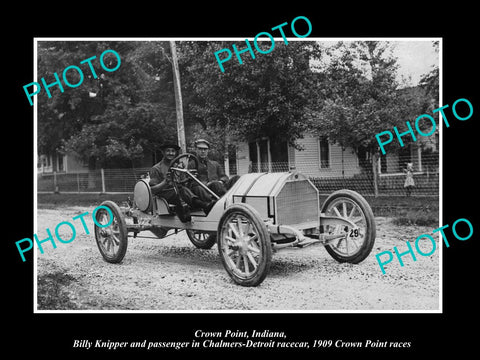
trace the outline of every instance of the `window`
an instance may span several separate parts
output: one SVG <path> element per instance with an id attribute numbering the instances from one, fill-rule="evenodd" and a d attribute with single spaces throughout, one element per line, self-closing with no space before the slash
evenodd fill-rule
<path id="1" fill-rule="evenodd" d="M 383 174 L 388 172 L 387 156 L 385 155 L 381 155 L 379 156 L 380 166 L 380 173 L 382 173 Z"/>
<path id="2" fill-rule="evenodd" d="M 394 170 L 398 172 L 402 172 L 407 166 L 407 164 L 412 162 L 412 148 L 411 144 L 407 145 L 408 146 L 403 147 L 398 150 L 398 168 Z"/>
<path id="3" fill-rule="evenodd" d="M 320 164 L 320 168 L 330 168 L 330 146 L 327 137 L 323 137 L 319 138 L 319 152 Z"/>
<path id="4" fill-rule="evenodd" d="M 258 163 L 258 158 L 257 143 L 255 142 L 250 142 L 249 145 L 249 156 L 251 164 L 251 169 L 250 167 L 249 172 L 259 172 Z"/>
<path id="5" fill-rule="evenodd" d="M 273 138 L 269 142 L 271 155 L 272 171 L 275 172 L 284 172 L 289 171 L 289 162 L 288 145 L 286 141 L 281 141 L 277 139 Z"/>
<path id="6" fill-rule="evenodd" d="M 251 172 L 277 172 L 288 171 L 289 167 L 288 164 L 288 145 L 286 141 L 278 141 L 277 139 L 263 138 L 249 143 L 249 155 L 251 163 Z"/>
<path id="7" fill-rule="evenodd" d="M 64 168 L 64 156 L 62 155 L 58 155 L 58 171 L 62 172 L 62 171 L 66 170 Z"/>
<path id="8" fill-rule="evenodd" d="M 363 169 L 371 169 L 371 167 L 370 152 L 366 150 L 367 149 L 361 146 L 357 148 L 357 166 L 358 166 Z"/>
<path id="9" fill-rule="evenodd" d="M 236 146 L 232 144 L 228 144 L 228 155 L 229 173 L 227 173 L 231 176 L 233 175 L 237 175 L 237 156 L 236 158 L 237 151 Z"/>

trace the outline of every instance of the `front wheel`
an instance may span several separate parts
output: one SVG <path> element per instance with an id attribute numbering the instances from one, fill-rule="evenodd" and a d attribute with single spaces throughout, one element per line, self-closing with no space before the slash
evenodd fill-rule
<path id="1" fill-rule="evenodd" d="M 272 252 L 270 237 L 266 227 L 257 211 L 251 205 L 240 203 L 228 207 L 219 222 L 217 241 L 220 257 L 225 268 L 230 277 L 238 284 L 244 286 L 257 286 L 264 280 L 269 271 L 271 262 Z"/>
<path id="2" fill-rule="evenodd" d="M 114 263 L 118 263 L 122 261 L 126 253 L 128 242 L 128 235 L 124 216 L 118 205 L 111 201 L 105 201 L 98 208 L 95 215 L 95 236 L 97 245 L 102 256 L 107 262 Z"/>
<path id="3" fill-rule="evenodd" d="M 329 216 L 334 216 L 346 219 L 355 224 L 355 227 L 351 227 L 339 225 L 332 226 L 332 225 L 327 226 L 323 229 L 324 233 L 342 236 L 328 243 L 325 247 L 328 253 L 336 260 L 340 262 L 347 262 L 356 264 L 364 260 L 370 253 L 374 244 L 376 235 L 376 227 L 373 213 L 367 201 L 361 195 L 354 191 L 348 190 L 340 190 L 331 194 L 324 202 L 321 212 Z"/>

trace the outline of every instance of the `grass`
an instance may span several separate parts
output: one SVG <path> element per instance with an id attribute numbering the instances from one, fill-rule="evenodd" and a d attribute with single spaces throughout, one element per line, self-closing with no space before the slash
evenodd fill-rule
<path id="1" fill-rule="evenodd" d="M 376 198 L 373 196 L 365 196 L 365 198 L 371 207 L 375 216 L 389 217 L 393 218 L 393 223 L 397 225 L 430 226 L 438 225 L 439 221 L 439 199 L 436 197 L 417 197 L 395 196 L 388 197 L 386 196 L 380 196 Z M 320 202 L 323 203 L 328 196 L 320 196 Z"/>
<path id="2" fill-rule="evenodd" d="M 438 225 L 439 221 L 439 215 L 438 211 L 429 211 L 425 209 L 409 209 L 411 210 L 406 210 L 401 214 L 396 215 L 393 220 L 394 224 L 399 225 L 406 225 L 429 226 L 433 226 Z"/>
<path id="3" fill-rule="evenodd" d="M 435 197 L 407 197 L 380 197 L 367 199 L 372 207 L 373 211 L 376 216 L 387 216 L 393 218 L 393 223 L 397 225 L 438 226 L 439 220 L 439 199 Z"/>
<path id="4" fill-rule="evenodd" d="M 439 221 L 439 201 L 437 197 L 416 197 L 396 196 L 394 197 L 380 196 L 376 198 L 372 196 L 365 196 L 366 200 L 370 204 L 375 216 L 379 216 L 392 217 L 395 224 L 400 225 L 408 225 L 429 226 L 437 225 Z M 106 200 L 111 200 L 119 204 L 127 200 L 128 195 L 133 199 L 133 194 L 99 194 L 95 193 L 67 194 L 57 194 L 49 193 L 47 194 L 38 194 L 38 208 L 56 208 L 60 206 L 97 206 Z M 320 204 L 324 202 L 327 196 L 320 196 Z"/>
<path id="5" fill-rule="evenodd" d="M 395 197 L 391 198 L 387 197 L 366 199 L 369 202 L 375 215 L 380 216 L 393 217 L 393 224 L 400 225 L 433 226 L 438 225 L 439 221 L 439 199 L 434 197 L 421 197 L 417 198 L 413 197 Z"/>

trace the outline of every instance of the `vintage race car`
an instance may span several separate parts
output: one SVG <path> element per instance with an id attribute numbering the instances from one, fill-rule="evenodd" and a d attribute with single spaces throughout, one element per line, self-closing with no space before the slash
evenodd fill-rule
<path id="1" fill-rule="evenodd" d="M 190 209 L 183 203 L 180 194 L 177 204 L 168 204 L 164 198 L 152 195 L 148 180 L 141 179 L 135 184 L 133 202 L 121 207 L 111 201 L 105 201 L 95 215 L 100 226 L 95 226 L 96 241 L 101 254 L 106 261 L 113 263 L 121 262 L 126 253 L 129 235 L 135 237 L 142 231 L 152 231 L 159 239 L 185 229 L 192 244 L 201 249 L 209 249 L 216 243 L 223 266 L 235 283 L 245 286 L 258 286 L 268 274 L 274 251 L 288 247 L 302 248 L 315 244 L 323 244 L 330 255 L 339 262 L 360 263 L 370 254 L 376 237 L 376 228 L 373 213 L 367 201 L 359 194 L 350 190 L 341 190 L 334 192 L 320 205 L 318 190 L 307 177 L 297 172 L 267 173 L 249 173 L 241 176 L 226 193 L 220 198 L 195 177 L 198 161 L 194 155 L 188 153 L 177 156 L 172 162 L 169 170 L 174 188 L 178 191 L 179 186 L 188 186 L 189 182 L 196 182 L 218 199 L 208 215 L 202 210 Z"/>

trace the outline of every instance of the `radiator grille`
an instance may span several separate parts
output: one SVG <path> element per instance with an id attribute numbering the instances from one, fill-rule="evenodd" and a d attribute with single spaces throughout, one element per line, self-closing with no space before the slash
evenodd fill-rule
<path id="1" fill-rule="evenodd" d="M 286 182 L 276 198 L 276 209 L 277 207 L 276 222 L 277 225 L 291 225 L 314 221 L 318 221 L 319 211 L 319 201 L 316 189 L 306 180 Z"/>

